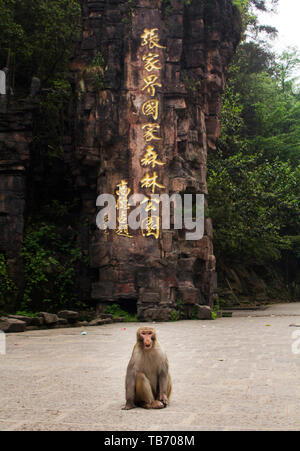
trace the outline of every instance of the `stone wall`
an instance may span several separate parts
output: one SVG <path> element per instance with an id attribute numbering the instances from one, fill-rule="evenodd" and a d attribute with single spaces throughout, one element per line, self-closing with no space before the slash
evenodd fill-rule
<path id="1" fill-rule="evenodd" d="M 102 193 L 116 194 L 117 185 L 126 180 L 131 193 L 146 192 L 141 189 L 141 182 L 147 171 L 140 163 L 145 147 L 142 130 L 148 119 L 141 116 L 141 106 L 147 97 L 143 88 L 146 78 L 143 41 L 144 30 L 155 30 L 159 39 L 153 47 L 148 48 L 161 70 L 152 72 L 157 75 L 156 95 L 159 105 L 158 125 L 160 141 L 155 142 L 160 160 L 164 165 L 156 169 L 163 189 L 158 193 L 207 193 L 206 180 L 206 160 L 208 151 L 214 151 L 220 127 L 221 95 L 224 89 L 226 69 L 238 43 L 240 26 L 238 13 L 230 0 L 174 0 L 170 1 L 154 0 L 85 0 L 83 4 L 83 31 L 70 62 L 70 73 L 75 95 L 70 106 L 70 130 L 65 139 L 65 157 L 73 176 L 75 185 L 81 194 L 81 216 L 80 245 L 90 259 L 90 267 L 95 271 L 92 278 L 87 274 L 81 276 L 82 295 L 101 305 L 113 302 L 126 302 L 127 306 L 137 306 L 139 318 L 147 320 L 168 320 L 174 309 L 183 304 L 188 317 L 200 305 L 212 305 L 213 279 L 215 264 L 212 241 L 212 227 L 209 218 L 205 222 L 205 235 L 199 241 L 185 241 L 184 231 L 160 230 L 159 237 L 142 235 L 140 231 L 132 233 L 132 238 L 120 236 L 113 231 L 105 234 L 96 227 L 96 197 Z M 89 228 L 85 223 L 88 218 Z"/>
<path id="2" fill-rule="evenodd" d="M 0 209 L 0 252 L 5 254 L 9 275 L 18 288 L 22 288 L 23 282 L 23 266 L 20 254 L 23 242 L 24 222 L 24 216 L 26 204 L 26 184 L 30 162 L 30 148 L 32 141 L 33 113 L 39 104 L 32 98 L 22 101 L 16 101 L 5 95 L 0 95 L 0 103 Z"/>

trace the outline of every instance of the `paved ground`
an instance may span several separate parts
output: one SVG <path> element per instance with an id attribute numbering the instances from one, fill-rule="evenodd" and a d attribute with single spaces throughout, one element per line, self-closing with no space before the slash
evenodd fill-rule
<path id="1" fill-rule="evenodd" d="M 252 316 L 224 318 L 213 321 L 186 321 L 156 324 L 160 340 L 168 354 L 174 385 L 174 391 L 171 406 L 162 410 L 150 410 L 136 409 L 129 411 L 121 411 L 124 400 L 124 380 L 127 364 L 135 338 L 137 323 L 116 324 L 86 328 L 87 335 L 80 335 L 83 329 L 75 328 L 34 331 L 7 335 L 7 354 L 0 356 L 0 430 L 148 430 L 155 431 L 178 430 L 182 431 L 207 430 L 300 430 L 300 356 L 291 352 L 294 341 L 294 351 L 300 350 L 300 329 L 290 324 L 300 325 L 300 304 L 274 306 L 263 313 L 270 316 Z M 299 344 L 291 335 L 298 332 Z M 258 312 L 248 312 L 252 315 Z"/>

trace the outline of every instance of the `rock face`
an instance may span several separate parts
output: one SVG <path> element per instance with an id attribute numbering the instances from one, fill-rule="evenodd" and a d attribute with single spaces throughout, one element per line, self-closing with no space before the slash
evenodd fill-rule
<path id="1" fill-rule="evenodd" d="M 32 131 L 32 119 L 33 113 L 37 105 L 34 99 L 27 101 L 8 101 L 7 96 L 0 96 L 0 232 L 0 252 L 3 252 L 6 258 L 9 275 L 18 287 L 22 287 L 23 281 L 23 266 L 20 254 L 23 242 L 24 220 L 24 215 L 26 200 L 26 177 L 30 162 L 30 147 L 33 138 Z"/>
<path id="2" fill-rule="evenodd" d="M 70 165 L 76 187 L 81 192 L 82 208 L 80 213 L 83 219 L 89 219 L 89 230 L 82 225 L 80 245 L 90 257 L 90 266 L 94 271 L 93 279 L 87 275 L 81 275 L 82 296 L 101 304 L 116 302 L 136 305 L 140 320 L 169 320 L 172 311 L 182 304 L 188 317 L 197 305 L 212 305 L 214 267 L 211 220 L 205 219 L 204 238 L 194 241 L 185 240 L 185 230 L 167 230 L 149 225 L 144 231 L 129 231 L 130 237 L 112 231 L 101 231 L 96 226 L 96 199 L 99 194 L 114 194 L 123 187 L 129 194 L 140 193 L 148 196 L 153 192 L 160 194 L 206 194 L 206 160 L 208 151 L 213 151 L 220 129 L 221 95 L 224 89 L 226 70 L 239 39 L 239 14 L 230 0 L 173 0 L 169 1 L 157 0 L 85 0 L 83 4 L 83 32 L 70 63 L 70 71 L 74 88 L 74 99 L 70 107 L 71 124 L 65 147 L 66 162 Z"/>

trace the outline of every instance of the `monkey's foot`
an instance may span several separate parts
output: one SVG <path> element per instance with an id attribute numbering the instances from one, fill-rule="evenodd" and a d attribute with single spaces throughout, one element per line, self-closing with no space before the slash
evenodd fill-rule
<path id="1" fill-rule="evenodd" d="M 130 410 L 136 407 L 135 406 L 134 404 L 127 404 L 121 409 L 124 410 Z"/>
<path id="2" fill-rule="evenodd" d="M 157 400 L 154 400 L 154 401 L 150 403 L 145 405 L 145 408 L 152 409 L 161 409 L 165 407 L 163 403 Z"/>
<path id="3" fill-rule="evenodd" d="M 159 401 L 163 403 L 164 407 L 167 407 L 169 403 L 168 399 L 166 395 L 162 395 L 162 397 L 160 397 Z"/>

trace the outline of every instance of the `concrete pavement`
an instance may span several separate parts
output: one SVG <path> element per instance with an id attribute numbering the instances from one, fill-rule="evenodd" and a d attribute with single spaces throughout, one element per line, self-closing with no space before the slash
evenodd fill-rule
<path id="1" fill-rule="evenodd" d="M 6 335 L 7 349 L 6 355 L 0 355 L 0 430 L 141 430 L 156 431 L 177 430 L 182 431 L 205 430 L 300 430 L 300 354 L 292 353 L 300 349 L 300 315 L 300 303 L 270 307 L 268 316 L 255 316 L 255 311 L 243 317 L 221 318 L 214 321 L 184 321 L 155 324 L 161 344 L 167 350 L 174 385 L 172 401 L 168 408 L 161 410 L 146 410 L 138 408 L 130 411 L 121 411 L 125 398 L 124 382 L 127 364 L 135 341 L 135 332 L 141 323 L 118 323 L 96 327 L 42 330 Z M 88 335 L 80 335 L 84 329 Z"/>

